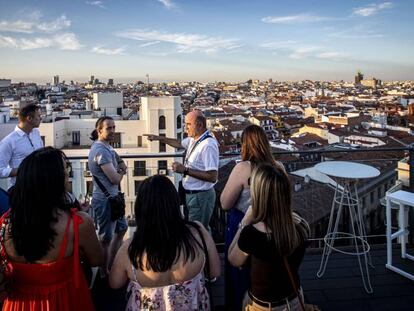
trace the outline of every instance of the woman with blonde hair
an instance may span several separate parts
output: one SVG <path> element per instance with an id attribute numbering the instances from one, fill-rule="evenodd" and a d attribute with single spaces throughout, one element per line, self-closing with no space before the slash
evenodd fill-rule
<path id="1" fill-rule="evenodd" d="M 303 259 L 309 231 L 308 223 L 292 211 L 291 202 L 291 186 L 286 172 L 277 166 L 266 164 L 261 164 L 256 167 L 252 175 L 251 192 L 252 203 L 241 222 L 236 235 L 230 247 L 228 257 L 231 264 L 236 267 L 241 267 L 250 257 L 251 263 L 250 286 L 242 304 L 246 310 L 302 310 L 303 297 L 300 288 L 298 269 Z"/>
<path id="2" fill-rule="evenodd" d="M 222 208 L 228 211 L 225 244 L 225 248 L 226 254 L 237 231 L 238 226 L 245 214 L 250 203 L 250 191 L 249 182 L 253 168 L 262 163 L 268 163 L 269 165 L 276 166 L 283 168 L 282 164 L 274 160 L 269 142 L 265 132 L 262 128 L 256 125 L 249 125 L 244 129 L 241 139 L 241 160 L 233 169 L 220 198 Z M 226 303 L 228 307 L 234 310 L 240 310 L 244 294 L 248 288 L 249 278 L 249 272 L 247 266 L 242 269 L 232 267 L 226 260 L 226 296 L 228 299 Z"/>

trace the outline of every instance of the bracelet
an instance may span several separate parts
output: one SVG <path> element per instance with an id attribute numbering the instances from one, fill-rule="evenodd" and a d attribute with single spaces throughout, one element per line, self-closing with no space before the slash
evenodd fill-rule
<path id="1" fill-rule="evenodd" d="M 241 220 L 240 223 L 238 225 L 238 229 L 242 230 L 245 226 L 245 225 Z"/>

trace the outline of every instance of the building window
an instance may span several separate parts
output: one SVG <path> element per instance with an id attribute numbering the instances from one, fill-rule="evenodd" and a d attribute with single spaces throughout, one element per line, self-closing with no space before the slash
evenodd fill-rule
<path id="1" fill-rule="evenodd" d="M 114 148 L 121 148 L 121 132 L 120 134 L 119 132 L 114 134 L 114 140 L 109 144 Z"/>
<path id="2" fill-rule="evenodd" d="M 117 115 L 122 116 L 122 108 L 117 108 Z"/>
<path id="3" fill-rule="evenodd" d="M 142 136 L 138 136 L 137 145 L 138 147 L 142 147 Z"/>
<path id="4" fill-rule="evenodd" d="M 86 181 L 86 190 L 87 194 L 92 194 L 93 192 L 93 182 L 91 181 Z"/>
<path id="5" fill-rule="evenodd" d="M 158 163 L 158 174 L 163 175 L 167 175 L 168 173 L 168 167 L 167 160 L 159 160 Z"/>
<path id="6" fill-rule="evenodd" d="M 166 123 L 165 116 L 160 116 L 159 119 L 159 129 L 162 130 L 166 129 Z"/>
<path id="7" fill-rule="evenodd" d="M 146 161 L 134 161 L 134 165 L 133 176 L 146 176 Z"/>
<path id="8" fill-rule="evenodd" d="M 181 129 L 182 127 L 182 119 L 181 115 L 178 115 L 177 118 L 177 129 Z"/>
<path id="9" fill-rule="evenodd" d="M 89 167 L 88 162 L 85 162 L 85 166 L 84 177 L 92 177 L 92 173 L 90 171 Z"/>
<path id="10" fill-rule="evenodd" d="M 135 195 L 139 194 L 138 193 L 138 190 L 140 185 L 142 181 L 136 180 L 134 181 L 134 185 Z"/>
<path id="11" fill-rule="evenodd" d="M 181 133 L 177 133 L 177 138 L 176 136 L 177 140 L 180 140 L 181 142 L 181 137 L 182 137 Z"/>
<path id="12" fill-rule="evenodd" d="M 159 141 L 159 152 L 166 152 L 166 144 L 163 142 Z M 165 137 L 167 135 L 163 134 L 159 134 L 159 136 Z"/>
<path id="13" fill-rule="evenodd" d="M 73 182 L 71 181 L 68 182 L 68 187 L 67 191 L 72 192 L 73 192 Z"/>
<path id="14" fill-rule="evenodd" d="M 80 131 L 72 131 L 72 145 L 75 146 L 79 146 L 80 144 Z"/>

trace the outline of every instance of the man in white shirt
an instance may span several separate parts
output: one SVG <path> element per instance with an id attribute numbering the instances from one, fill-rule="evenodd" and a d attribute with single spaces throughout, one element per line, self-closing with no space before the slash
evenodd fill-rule
<path id="1" fill-rule="evenodd" d="M 9 188 L 14 185 L 19 165 L 29 154 L 38 149 L 43 147 L 43 143 L 38 128 L 41 122 L 40 107 L 34 104 L 29 104 L 21 109 L 19 113 L 19 122 L 14 131 L 5 137 L 0 143 L 0 178 L 10 178 Z"/>
<path id="2" fill-rule="evenodd" d="M 185 121 L 188 137 L 182 141 L 172 138 L 148 134 L 146 135 L 150 141 L 157 140 L 176 148 L 183 148 L 187 150 L 184 163 L 174 162 L 172 166 L 173 171 L 179 173 L 183 174 L 183 186 L 185 190 L 185 195 L 190 221 L 200 221 L 210 232 L 209 223 L 214 209 L 216 196 L 214 188 L 218 175 L 219 153 L 217 140 L 210 134 L 206 127 L 206 120 L 201 111 L 192 111 L 186 115 Z"/>

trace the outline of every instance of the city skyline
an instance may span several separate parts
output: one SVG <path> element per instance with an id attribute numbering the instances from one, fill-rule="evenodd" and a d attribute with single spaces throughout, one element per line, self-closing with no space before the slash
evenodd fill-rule
<path id="1" fill-rule="evenodd" d="M 356 71 L 361 70 L 367 78 L 374 77 L 384 80 L 414 80 L 414 41 L 412 34 L 414 23 L 411 17 L 414 7 L 414 3 L 406 1 L 350 1 L 335 3 L 324 1 L 297 1 L 293 2 L 273 1 L 207 1 L 149 0 L 116 2 L 112 1 L 77 1 L 64 3 L 47 1 L 18 1 L 8 2 L 0 0 L 0 78 L 11 78 L 14 82 L 21 81 L 50 82 L 54 75 L 60 75 L 60 80 L 86 82 L 91 74 L 103 81 L 111 77 L 118 82 L 146 80 L 145 74 L 149 74 L 152 81 L 244 81 L 248 79 L 301 80 L 339 80 L 352 81 Z"/>

